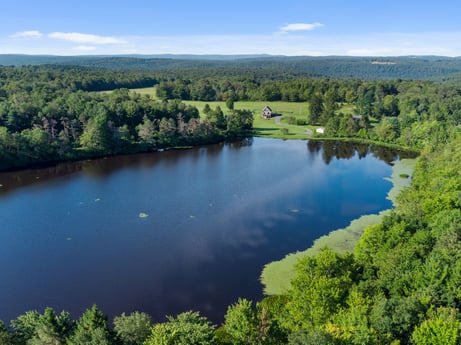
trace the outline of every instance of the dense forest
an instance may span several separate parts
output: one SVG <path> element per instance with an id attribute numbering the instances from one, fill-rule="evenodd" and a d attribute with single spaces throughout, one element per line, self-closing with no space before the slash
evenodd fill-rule
<path id="1" fill-rule="evenodd" d="M 26 65 L 49 64 L 69 65 L 124 70 L 165 71 L 218 68 L 245 69 L 263 70 L 267 73 L 276 70 L 284 70 L 290 73 L 302 73 L 306 75 L 339 78 L 355 78 L 372 80 L 393 79 L 424 79 L 447 76 L 452 74 L 461 72 L 461 59 L 437 56 L 370 57 L 354 57 L 336 56 L 320 57 L 298 56 L 289 57 L 285 56 L 254 55 L 155 55 L 113 56 L 40 56 L 0 54 L 0 65 Z"/>
<path id="2" fill-rule="evenodd" d="M 241 74 L 237 68 L 191 69 L 188 73 L 165 71 L 125 71 L 96 68 L 45 65 L 0 68 L 0 161 L 3 169 L 52 161 L 220 141 L 252 133 L 253 113 L 234 109 L 232 103 L 241 100 L 282 100 L 306 103 L 306 122 L 313 126 L 325 126 L 325 137 L 373 141 L 414 149 L 421 153 L 410 186 L 400 194 L 397 207 L 378 224 L 367 228 L 352 253 L 342 254 L 326 249 L 314 256 L 306 256 L 297 263 L 290 289 L 281 295 L 269 296 L 258 302 L 240 299 L 228 307 L 223 325 L 214 325 L 198 312 L 188 311 L 169 317 L 162 323 L 153 323 L 149 315 L 139 312 L 117 316 L 111 323 L 97 306 L 91 307 L 76 321 L 65 311 L 57 313 L 52 309 L 25 312 L 8 325 L 0 321 L 0 344 L 339 344 L 461 344 L 461 90 L 456 83 L 445 84 L 431 81 L 391 79 L 387 80 L 327 79 L 303 75 L 283 77 L 283 73 L 244 70 Z M 191 99 L 208 101 L 231 100 L 227 109 L 213 108 L 199 110 L 182 102 Z M 126 88 L 157 84 L 159 100 L 131 92 Z M 113 89 L 110 93 L 92 92 Z M 345 104 L 351 111 L 343 111 Z"/>
<path id="3" fill-rule="evenodd" d="M 327 137 L 349 137 L 394 144 L 418 150 L 426 146 L 446 143 L 456 130 L 461 118 L 461 91 L 457 87 L 428 81 L 406 80 L 365 81 L 357 79 L 328 79 L 289 75 L 276 70 L 269 72 L 228 69 L 210 69 L 173 72 L 150 72 L 109 70 L 97 68 L 46 65 L 42 66 L 0 67 L 0 170 L 18 168 L 43 163 L 103 156 L 217 142 L 251 134 L 254 114 L 250 110 L 234 109 L 234 103 L 243 100 L 306 102 L 306 116 L 298 122 L 315 126 L 323 126 Z M 212 101 L 226 101 L 226 109 L 208 107 L 200 110 L 183 102 L 189 100 Z M 130 92 L 128 88 L 140 87 L 156 85 L 158 100 L 148 96 Z M 343 106 L 349 106 L 350 112 L 340 111 Z M 96 92 L 103 90 L 114 90 L 110 93 Z"/>
<path id="4" fill-rule="evenodd" d="M 164 148 L 212 143 L 247 135 L 252 128 L 253 113 L 243 110 L 232 110 L 225 115 L 220 109 L 211 110 L 204 119 L 200 119 L 198 110 L 177 100 L 155 101 L 149 97 L 130 92 L 126 87 L 152 86 L 158 82 L 155 78 L 135 72 L 126 73 L 84 68 L 25 67 L 17 68 L 0 67 L 0 170 L 9 169 L 50 162 L 96 157 L 115 154 L 157 150 Z M 116 89 L 110 93 L 89 92 L 89 91 Z"/>

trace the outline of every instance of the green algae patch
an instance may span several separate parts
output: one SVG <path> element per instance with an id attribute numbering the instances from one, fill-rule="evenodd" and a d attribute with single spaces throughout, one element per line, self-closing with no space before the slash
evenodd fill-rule
<path id="1" fill-rule="evenodd" d="M 300 257 L 307 255 L 315 255 L 323 248 L 327 247 L 339 253 L 351 252 L 354 248 L 365 228 L 381 222 L 384 215 L 391 210 L 385 210 L 377 214 L 364 215 L 357 219 L 352 221 L 346 228 L 334 230 L 327 235 L 321 237 L 314 241 L 313 245 L 306 250 L 288 254 L 283 259 L 266 264 L 263 270 L 260 278 L 266 295 L 278 295 L 282 294 L 289 289 L 291 280 L 294 276 L 294 265 Z M 386 179 L 392 183 L 392 187 L 387 197 L 395 206 L 397 197 L 403 188 L 409 185 L 411 178 L 401 178 L 402 173 L 411 177 L 417 159 L 403 159 L 398 161 L 394 162 L 391 177 Z"/>
<path id="2" fill-rule="evenodd" d="M 397 203 L 397 197 L 403 189 L 411 183 L 411 177 L 413 173 L 416 163 L 416 159 L 404 159 L 394 162 L 392 174 L 390 178 L 386 178 L 394 185 L 389 192 L 387 198 L 392 201 L 395 206 Z"/>

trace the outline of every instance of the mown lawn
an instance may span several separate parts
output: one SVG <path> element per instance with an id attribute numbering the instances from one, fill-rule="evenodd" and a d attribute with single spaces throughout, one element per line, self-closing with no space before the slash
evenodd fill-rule
<path id="1" fill-rule="evenodd" d="M 129 89 L 132 91 L 138 93 L 142 95 L 149 95 L 152 99 L 157 100 L 158 98 L 156 92 L 156 88 L 155 86 L 153 87 L 139 88 L 133 89 Z"/>
<path id="2" fill-rule="evenodd" d="M 308 103 L 304 102 L 297 103 L 291 102 L 283 102 L 279 101 L 275 102 L 257 101 L 239 101 L 234 103 L 234 109 L 246 109 L 254 112 L 254 121 L 253 126 L 258 136 L 279 138 L 296 139 L 304 139 L 309 137 L 308 131 L 315 131 L 315 127 L 306 125 L 300 126 L 287 123 L 287 117 L 292 117 L 306 121 L 308 114 Z M 207 102 L 212 109 L 220 106 L 224 113 L 229 111 L 224 102 L 185 101 L 183 102 L 194 106 L 200 111 L 202 116 L 204 107 Z M 261 115 L 262 110 L 266 105 L 270 107 L 274 113 L 281 116 L 279 120 L 275 118 L 264 120 Z"/>
<path id="3" fill-rule="evenodd" d="M 287 120 L 289 116 L 303 121 L 307 121 L 308 113 L 308 102 L 302 102 L 297 103 L 293 102 L 285 102 L 279 101 L 275 102 L 257 101 L 239 101 L 234 103 L 234 109 L 246 109 L 254 112 L 254 121 L 253 126 L 258 136 L 271 138 L 296 139 L 305 139 L 311 136 L 311 132 L 315 132 L 315 126 L 289 124 Z M 214 110 L 218 105 L 222 110 L 225 113 L 230 111 L 224 101 L 183 101 L 184 103 L 195 106 L 199 110 L 200 116 L 204 116 L 203 111 L 206 103 Z M 133 89 L 131 91 L 144 95 L 149 95 L 154 99 L 158 99 L 156 95 L 156 87 Z M 274 118 L 266 120 L 262 118 L 261 114 L 262 110 L 267 104 L 274 113 L 281 116 L 278 120 Z"/>

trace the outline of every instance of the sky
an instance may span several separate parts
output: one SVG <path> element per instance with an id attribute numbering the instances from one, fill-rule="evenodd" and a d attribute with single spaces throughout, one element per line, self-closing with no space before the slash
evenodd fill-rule
<path id="1" fill-rule="evenodd" d="M 296 56 L 306 55 L 313 56 L 387 56 L 422 55 L 461 56 L 461 0 L 408 0 L 366 0 L 279 0 L 252 1 L 246 0 L 211 1 L 207 0 L 159 0 L 81 0 L 77 1 L 55 0 L 0 0 L 0 54 L 82 55 L 169 54 L 262 54 Z"/>

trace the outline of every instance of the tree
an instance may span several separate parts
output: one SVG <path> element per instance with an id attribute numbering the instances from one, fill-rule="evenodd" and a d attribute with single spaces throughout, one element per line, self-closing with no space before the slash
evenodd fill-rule
<path id="1" fill-rule="evenodd" d="M 40 314 L 36 311 L 29 311 L 24 314 L 19 316 L 14 320 L 11 321 L 11 325 L 13 332 L 12 336 L 13 336 L 14 343 L 20 344 L 24 344 L 30 339 L 34 336 L 35 332 L 40 316 Z"/>
<path id="2" fill-rule="evenodd" d="M 335 117 L 335 113 L 338 108 L 338 106 L 336 102 L 338 96 L 337 95 L 334 89 L 327 91 L 324 97 L 324 103 L 322 111 L 320 116 L 319 119 L 320 124 L 325 125 L 326 125 L 329 120 L 330 119 L 334 117 Z"/>
<path id="3" fill-rule="evenodd" d="M 227 333 L 232 344 L 239 345 L 254 344 L 258 338 L 258 321 L 256 313 L 251 301 L 244 299 L 239 299 L 236 303 L 228 307 L 225 317 L 225 321 L 224 326 Z"/>
<path id="4" fill-rule="evenodd" d="M 27 341 L 27 345 L 62 345 L 66 344 L 66 340 L 73 329 L 73 323 L 68 312 L 62 312 L 59 316 L 50 308 L 46 308 L 44 314 L 40 316 L 32 338 Z"/>
<path id="5" fill-rule="evenodd" d="M 221 130 L 225 130 L 227 125 L 226 120 L 226 119 L 223 112 L 219 106 L 217 106 L 214 110 L 210 110 L 206 117 L 206 120 L 215 125 L 216 127 L 217 128 Z"/>
<path id="6" fill-rule="evenodd" d="M 227 120 L 227 132 L 232 136 L 241 134 L 250 130 L 253 128 L 253 112 L 249 110 L 233 110 L 231 114 L 228 114 L 226 118 Z"/>
<path id="7" fill-rule="evenodd" d="M 12 343 L 12 337 L 3 321 L 0 321 L 0 345 L 11 345 Z"/>
<path id="8" fill-rule="evenodd" d="M 25 150 L 21 153 L 24 155 L 27 155 L 29 160 L 33 162 L 38 161 L 46 161 L 50 157 L 50 153 L 52 149 L 46 132 L 39 128 L 32 129 L 26 129 L 21 132 L 21 139 L 25 146 Z"/>
<path id="9" fill-rule="evenodd" d="M 230 97 L 226 100 L 226 107 L 230 110 L 234 110 L 234 99 Z"/>
<path id="10" fill-rule="evenodd" d="M 385 116 L 398 116 L 399 114 L 398 98 L 396 96 L 390 95 L 386 95 L 383 100 L 383 109 L 384 107 Z"/>
<path id="11" fill-rule="evenodd" d="M 207 103 L 206 103 L 203 109 L 203 113 L 206 115 L 207 115 L 212 111 L 210 105 Z"/>
<path id="12" fill-rule="evenodd" d="M 142 143 L 144 143 L 149 146 L 151 146 L 155 144 L 155 127 L 152 121 L 146 116 L 144 116 L 143 122 L 137 126 L 138 135 Z"/>
<path id="13" fill-rule="evenodd" d="M 461 322 L 458 317 L 456 309 L 446 308 L 439 308 L 432 317 L 424 321 L 418 326 L 416 327 L 411 336 L 412 344 L 419 345 L 437 345 L 441 344 L 448 345 L 457 345 L 461 343 Z"/>
<path id="14" fill-rule="evenodd" d="M 215 327 L 204 317 L 203 317 L 197 312 L 188 311 L 180 314 L 176 318 L 169 316 L 167 318 L 169 322 L 156 324 L 152 327 L 150 335 L 144 343 L 144 345 L 180 345 L 184 344 L 193 345 L 211 345 L 216 344 L 214 333 Z"/>
<path id="15" fill-rule="evenodd" d="M 359 94 L 357 98 L 356 105 L 356 109 L 358 114 L 360 115 L 364 115 L 369 116 L 372 114 L 374 101 L 375 99 L 374 90 L 372 86 L 368 85 L 363 85 L 359 88 L 358 92 Z"/>
<path id="16" fill-rule="evenodd" d="M 338 136 L 347 137 L 351 137 L 355 135 L 358 131 L 359 129 L 359 125 L 357 120 L 356 120 L 351 116 L 347 114 L 342 114 L 339 121 L 339 125 L 337 134 Z"/>
<path id="17" fill-rule="evenodd" d="M 391 117 L 384 117 L 381 121 L 375 128 L 374 130 L 379 139 L 380 140 L 386 142 L 393 142 L 399 137 L 400 133 L 400 126 L 397 118 Z"/>
<path id="18" fill-rule="evenodd" d="M 60 315 L 56 315 L 52 308 L 46 308 L 42 315 L 35 311 L 29 311 L 12 321 L 11 324 L 13 331 L 12 337 L 15 344 L 40 345 L 46 344 L 55 345 L 65 344 L 66 338 L 69 336 L 73 329 L 74 324 L 70 317 L 69 313 L 63 311 Z"/>
<path id="19" fill-rule="evenodd" d="M 124 313 L 114 318 L 114 331 L 119 339 L 120 339 L 123 345 L 141 345 L 148 337 L 150 333 L 151 329 L 151 319 L 148 314 L 136 311 L 128 315 Z"/>
<path id="20" fill-rule="evenodd" d="M 160 120 L 159 127 L 158 135 L 159 137 L 159 142 L 163 145 L 174 145 L 176 133 L 177 131 L 176 125 L 174 120 L 171 118 L 168 119 L 164 117 Z"/>
<path id="21" fill-rule="evenodd" d="M 111 149 L 111 143 L 112 135 L 109 128 L 107 115 L 105 111 L 102 107 L 98 107 L 96 115 L 92 118 L 90 118 L 87 124 L 84 129 L 83 133 L 80 138 L 80 144 L 82 148 L 87 151 L 99 154 L 103 154 L 110 153 Z"/>
<path id="22" fill-rule="evenodd" d="M 333 336 L 327 332 L 320 330 L 312 330 L 310 331 L 303 331 L 297 332 L 290 334 L 288 341 L 288 345 L 328 345 L 335 344 Z"/>
<path id="23" fill-rule="evenodd" d="M 315 256 L 307 256 L 300 258 L 295 267 L 296 274 L 291 283 L 291 288 L 288 293 L 290 299 L 287 305 L 292 330 L 298 330 L 302 329 L 307 330 L 324 324 L 333 313 L 346 304 L 347 297 L 353 281 L 353 276 L 356 274 L 352 255 L 341 256 L 329 249 L 325 249 Z"/>
<path id="24" fill-rule="evenodd" d="M 113 341 L 113 338 L 107 323 L 107 316 L 100 311 L 95 304 L 91 309 L 86 310 L 85 312 L 78 321 L 74 332 L 68 340 L 68 345 L 111 345 Z"/>
<path id="25" fill-rule="evenodd" d="M 309 114 L 308 121 L 310 125 L 315 125 L 319 123 L 320 116 L 322 115 L 324 107 L 323 104 L 323 98 L 320 94 L 316 93 L 314 94 L 313 94 L 309 100 Z"/>

